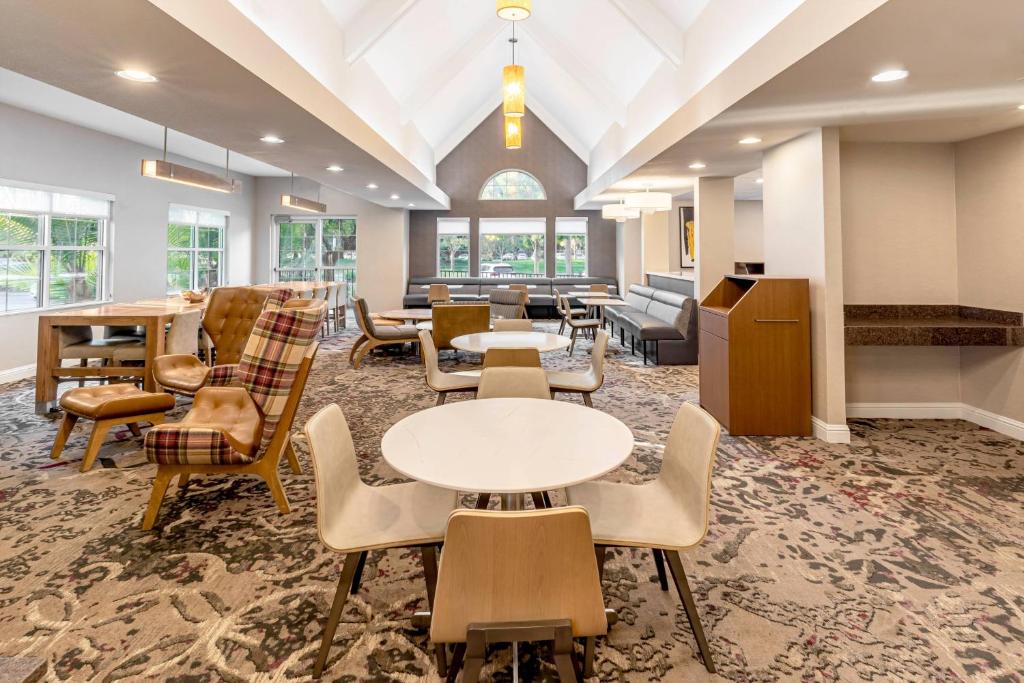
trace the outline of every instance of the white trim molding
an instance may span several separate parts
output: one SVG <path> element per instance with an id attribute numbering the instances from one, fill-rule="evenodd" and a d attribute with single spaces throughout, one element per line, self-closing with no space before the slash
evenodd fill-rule
<path id="1" fill-rule="evenodd" d="M 0 384 L 6 384 L 35 376 L 36 364 L 31 364 L 0 370 Z"/>
<path id="2" fill-rule="evenodd" d="M 813 433 L 814 437 L 829 443 L 849 444 L 851 440 L 851 434 L 849 428 L 846 424 L 833 424 L 827 423 L 817 417 L 813 416 L 811 418 Z"/>
<path id="3" fill-rule="evenodd" d="M 1011 437 L 1024 441 L 1024 422 L 959 402 L 924 403 L 847 403 L 847 416 L 854 418 L 926 419 L 962 419 Z"/>

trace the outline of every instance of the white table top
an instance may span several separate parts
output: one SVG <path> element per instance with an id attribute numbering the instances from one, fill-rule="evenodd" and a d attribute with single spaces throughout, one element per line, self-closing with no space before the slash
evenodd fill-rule
<path id="1" fill-rule="evenodd" d="M 384 459 L 401 474 L 438 487 L 466 492 L 507 494 L 551 490 L 595 479 L 614 469 L 627 459 L 633 448 L 633 435 L 625 424 L 608 414 L 576 403 L 540 399 L 505 398 L 463 401 L 437 406 L 406 417 L 388 430 L 381 443 Z"/>
<path id="2" fill-rule="evenodd" d="M 510 285 L 504 284 L 506 285 L 497 285 L 496 288 L 499 289 L 509 289 Z M 536 285 L 531 285 L 529 284 L 524 286 L 529 290 L 536 289 L 537 287 Z"/>
<path id="3" fill-rule="evenodd" d="M 419 330 L 433 331 L 432 320 L 428 320 L 423 322 L 417 323 L 416 327 L 418 331 Z M 490 329 L 493 329 L 494 324 L 492 321 L 490 324 Z"/>
<path id="4" fill-rule="evenodd" d="M 571 342 L 569 337 L 543 332 L 517 332 L 507 331 L 499 332 L 475 333 L 456 337 L 451 340 L 451 344 L 454 348 L 468 352 L 485 353 L 492 348 L 536 348 L 540 353 L 568 348 Z"/>
<path id="5" fill-rule="evenodd" d="M 449 290 L 461 289 L 464 286 L 460 284 L 449 284 L 447 286 Z M 419 288 L 426 290 L 429 290 L 431 285 L 423 285 Z"/>
<path id="6" fill-rule="evenodd" d="M 623 300 L 597 297 L 599 298 L 580 298 L 579 302 L 584 305 L 589 306 L 628 306 L 629 304 Z"/>
<path id="7" fill-rule="evenodd" d="M 575 288 L 571 291 L 573 296 L 580 296 L 587 295 L 595 297 L 608 297 L 611 295 L 609 293 L 600 291 L 591 291 L 586 288 Z"/>

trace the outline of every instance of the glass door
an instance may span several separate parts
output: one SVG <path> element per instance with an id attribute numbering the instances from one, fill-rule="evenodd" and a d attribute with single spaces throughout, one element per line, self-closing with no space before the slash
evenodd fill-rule
<path id="1" fill-rule="evenodd" d="M 331 217 L 316 218 L 280 217 L 276 220 L 274 282 L 299 281 L 343 281 L 349 284 L 349 297 L 354 295 L 356 280 L 356 222 L 355 218 Z"/>
<path id="2" fill-rule="evenodd" d="M 295 221 L 288 219 L 277 224 L 277 264 L 274 270 L 274 280 L 279 282 L 300 281 L 314 281 L 318 279 L 316 264 L 317 260 L 316 245 L 317 221 Z"/>

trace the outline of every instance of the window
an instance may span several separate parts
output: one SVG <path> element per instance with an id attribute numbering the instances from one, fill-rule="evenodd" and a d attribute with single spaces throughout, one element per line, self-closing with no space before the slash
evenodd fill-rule
<path id="1" fill-rule="evenodd" d="M 479 196 L 479 200 L 545 200 L 546 196 L 543 186 L 534 176 L 524 171 L 509 169 L 497 173 L 487 180 L 483 186 Z"/>
<path id="2" fill-rule="evenodd" d="M 275 218 L 276 229 L 274 278 L 275 282 L 300 281 L 343 281 L 348 283 L 349 296 L 354 296 L 356 283 L 357 245 L 357 226 L 355 217 L 305 218 L 286 216 L 279 216 Z"/>
<path id="3" fill-rule="evenodd" d="M 468 218 L 439 218 L 437 228 L 437 250 L 438 260 L 437 275 L 441 277 L 469 277 L 470 222 Z"/>
<path id="4" fill-rule="evenodd" d="M 569 277 L 583 277 L 587 276 L 588 247 L 587 219 L 583 217 L 573 217 L 571 218 L 557 218 L 555 223 L 556 241 L 556 276 Z"/>
<path id="5" fill-rule="evenodd" d="M 112 201 L 106 198 L 61 193 L 23 187 L 0 185 L 0 312 L 22 311 L 99 301 L 104 297 L 107 235 Z"/>
<path id="6" fill-rule="evenodd" d="M 480 277 L 540 277 L 545 275 L 545 264 L 544 243 L 546 222 L 543 218 L 528 219 L 480 219 Z"/>
<path id="7" fill-rule="evenodd" d="M 167 231 L 167 293 L 176 293 L 186 289 L 201 289 L 217 287 L 224 284 L 225 246 L 228 214 L 220 211 L 171 206 Z"/>

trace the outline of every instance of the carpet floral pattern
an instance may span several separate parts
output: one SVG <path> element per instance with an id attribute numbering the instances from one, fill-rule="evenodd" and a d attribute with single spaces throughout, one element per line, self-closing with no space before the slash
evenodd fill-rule
<path id="1" fill-rule="evenodd" d="M 660 591 L 649 552 L 616 549 L 608 560 L 603 590 L 622 619 L 597 646 L 597 681 L 1024 681 L 1024 444 L 965 422 L 854 420 L 852 445 L 836 445 L 800 438 L 723 438 L 715 470 L 711 531 L 702 546 L 682 557 L 720 673 L 706 674 L 677 595 Z M 316 536 L 311 466 L 300 441 L 297 445 L 304 474 L 281 473 L 294 512 L 280 516 L 263 482 L 239 477 L 206 477 L 168 495 L 153 533 L 138 529 L 155 471 L 127 432 L 114 435 L 91 473 L 77 472 L 88 425 L 77 427 L 60 462 L 48 458 L 57 422 L 33 415 L 31 383 L 22 381 L 0 391 L 0 655 L 45 657 L 50 681 L 292 681 L 308 677 L 343 558 L 323 550 Z M 347 602 L 324 681 L 438 681 L 425 633 L 412 629 L 408 616 L 426 605 L 421 569 L 416 551 L 372 552 L 361 592 Z M 374 355 L 356 372 L 346 364 L 352 332 L 324 341 L 296 424 L 330 401 L 342 405 L 351 424 L 364 480 L 374 485 L 402 481 L 380 458 L 379 442 L 387 428 L 406 415 L 434 404 L 415 357 Z M 629 461 L 608 479 L 639 483 L 657 475 L 663 441 L 679 404 L 697 399 L 695 367 L 649 367 L 615 343 L 611 344 L 605 387 L 594 397 L 595 406 L 621 418 L 633 431 L 637 445 Z M 521 680 L 556 680 L 542 647 L 521 647 Z M 510 649 L 495 647 L 483 674 L 489 680 L 511 680 Z M 589 342 L 570 359 L 565 353 L 545 354 L 546 366 L 581 370 L 588 361 Z"/>

